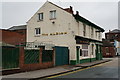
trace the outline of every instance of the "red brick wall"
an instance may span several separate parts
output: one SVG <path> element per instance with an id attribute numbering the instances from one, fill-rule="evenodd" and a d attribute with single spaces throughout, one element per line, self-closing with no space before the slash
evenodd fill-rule
<path id="1" fill-rule="evenodd" d="M 20 49 L 20 53 L 19 66 L 22 72 L 23 71 L 28 71 L 40 69 L 44 68 L 53 67 L 54 65 L 54 54 L 53 57 L 53 61 L 52 62 L 48 62 L 42 63 L 42 48 L 40 48 L 40 54 L 39 63 L 31 64 L 24 64 L 24 48 L 22 46 Z M 54 52 L 54 51 L 53 50 L 53 52 Z"/>
<path id="2" fill-rule="evenodd" d="M 116 53 L 115 52 L 114 47 L 102 47 L 103 58 L 104 57 L 115 57 Z M 108 48 L 108 52 L 107 53 L 106 48 Z"/>
<path id="3" fill-rule="evenodd" d="M 115 39 L 119 41 L 120 41 L 120 33 L 105 33 L 105 38 L 109 40 L 109 39 Z M 115 36 L 116 34 L 117 36 L 118 37 Z M 107 35 L 108 35 L 108 36 L 107 37 Z M 114 41 L 115 40 L 113 40 L 113 41 Z"/>
<path id="4" fill-rule="evenodd" d="M 3 42 L 10 44 L 17 45 L 21 43 L 26 42 L 26 34 L 22 34 L 15 32 L 7 30 L 0 30 L 0 32 L 3 32 L 1 33 L 3 34 L 0 33 L 1 36 L 2 34 L 2 43 Z"/>

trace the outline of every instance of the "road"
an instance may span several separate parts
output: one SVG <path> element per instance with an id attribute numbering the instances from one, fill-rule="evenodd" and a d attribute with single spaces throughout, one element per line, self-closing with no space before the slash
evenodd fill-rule
<path id="1" fill-rule="evenodd" d="M 113 78 L 119 78 L 120 76 L 118 68 L 119 65 L 119 69 L 120 69 L 120 65 L 117 63 L 119 63 L 118 58 L 112 58 L 113 60 L 109 62 L 101 64 L 87 68 L 72 72 L 59 75 L 48 77 L 49 79 L 47 80 L 51 79 L 49 80 L 55 80 L 59 79 L 60 80 L 65 80 L 63 79 L 68 80 L 77 80 L 75 79 L 80 80 L 85 80 L 83 79 L 79 79 L 82 78 L 89 78 L 89 79 L 87 80 L 90 80 L 90 77 L 91 78 L 93 78 L 91 80 L 92 80 L 94 78 L 99 78 L 97 79 L 101 78 L 107 80 L 107 78 L 110 78 L 108 80 L 110 80 L 111 77 L 113 80 L 117 80 Z"/>

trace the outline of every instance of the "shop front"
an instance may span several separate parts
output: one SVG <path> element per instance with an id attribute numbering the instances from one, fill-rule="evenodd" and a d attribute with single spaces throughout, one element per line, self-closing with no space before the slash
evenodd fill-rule
<path id="1" fill-rule="evenodd" d="M 97 60 L 101 60 L 102 58 L 101 46 L 102 44 L 96 40 L 92 40 L 92 39 L 85 38 L 78 36 L 75 37 L 76 43 L 76 64 L 84 63 L 88 62 L 92 62 Z"/>

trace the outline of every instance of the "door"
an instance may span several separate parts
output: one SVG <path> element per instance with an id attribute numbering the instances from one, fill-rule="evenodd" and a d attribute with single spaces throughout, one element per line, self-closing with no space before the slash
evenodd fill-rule
<path id="1" fill-rule="evenodd" d="M 100 46 L 96 44 L 96 60 L 101 60 L 102 55 L 101 54 L 101 47 Z"/>
<path id="2" fill-rule="evenodd" d="M 69 51 L 68 47 L 60 47 L 56 46 L 55 49 L 55 64 L 56 66 L 65 65 L 69 64 Z"/>
<path id="3" fill-rule="evenodd" d="M 79 52 L 79 48 L 76 48 L 77 58 L 77 64 L 79 64 L 79 55 L 80 57 Z"/>

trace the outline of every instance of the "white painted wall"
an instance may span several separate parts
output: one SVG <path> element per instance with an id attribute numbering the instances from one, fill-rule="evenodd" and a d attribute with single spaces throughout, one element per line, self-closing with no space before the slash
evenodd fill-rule
<path id="1" fill-rule="evenodd" d="M 52 4 L 48 2 L 46 2 L 31 18 L 27 23 L 27 42 L 39 42 L 52 43 L 56 45 L 57 46 L 68 46 L 70 50 L 70 60 L 76 60 L 76 46 L 75 35 L 83 36 L 83 23 L 81 22 L 78 23 L 71 14 Z M 91 30 L 90 26 L 87 25 L 86 28 L 86 36 L 84 37 L 88 38 L 91 38 Z M 52 10 L 56 10 L 56 19 L 52 20 L 50 20 L 50 16 L 49 12 Z M 43 21 L 38 21 L 38 13 L 42 13 L 41 12 L 43 13 L 44 17 Z M 41 35 L 37 36 L 35 34 L 35 28 L 41 28 Z M 58 32 L 67 32 L 67 34 L 59 35 L 50 35 L 51 33 L 55 33 Z M 99 39 L 94 35 L 93 39 L 100 40 L 102 40 L 102 36 L 101 39 Z M 42 34 L 48 34 L 47 36 L 43 35 Z M 97 29 L 94 29 L 94 34 L 96 30 Z M 89 45 L 89 52 L 91 48 L 90 47 Z M 55 23 L 53 24 L 52 22 L 54 21 Z"/>
<path id="2" fill-rule="evenodd" d="M 70 50 L 70 57 L 71 55 L 70 59 L 76 59 L 76 55 L 73 54 L 77 52 L 75 52 L 76 50 L 76 42 L 74 38 L 76 36 L 74 36 L 77 32 L 76 33 L 77 26 L 75 25 L 77 25 L 75 20 L 73 16 L 71 16 L 73 15 L 53 5 L 48 2 L 46 2 L 38 11 L 28 22 L 27 25 L 27 42 L 48 42 L 48 43 L 50 42 L 56 45 L 57 47 L 57 45 L 62 46 L 69 46 Z M 52 20 L 50 20 L 49 15 L 49 11 L 51 11 L 52 10 L 56 10 L 56 17 L 57 15 L 56 19 Z M 40 27 L 42 31 L 42 34 L 48 34 L 48 36 L 41 35 L 39 36 L 35 36 L 35 28 L 39 28 Z M 43 21 L 39 21 L 38 23 L 38 13 L 40 13 L 43 12 L 44 16 L 44 17 Z M 67 34 L 61 35 L 50 35 L 50 33 L 55 33 L 58 32 L 67 32 Z M 52 24 L 53 20 L 55 23 L 56 24 Z M 71 32 L 74 31 L 74 33 Z"/>

